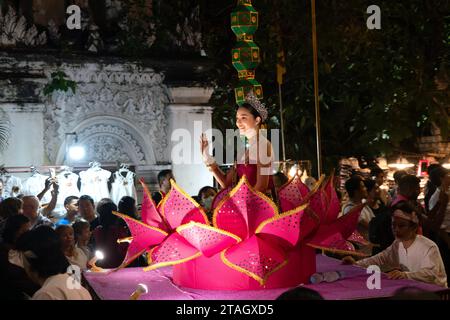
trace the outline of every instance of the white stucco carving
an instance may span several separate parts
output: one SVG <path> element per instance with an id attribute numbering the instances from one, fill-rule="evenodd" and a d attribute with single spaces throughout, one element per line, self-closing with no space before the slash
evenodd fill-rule
<path id="1" fill-rule="evenodd" d="M 0 47 L 14 47 L 18 44 L 22 44 L 28 47 L 40 46 L 47 44 L 47 36 L 45 32 L 39 33 L 35 25 L 33 23 L 28 29 L 26 18 L 23 16 L 19 16 L 13 8 L 9 6 L 7 12 L 3 13 L 0 7 Z"/>
<path id="2" fill-rule="evenodd" d="M 79 68 L 66 66 L 59 69 L 66 73 L 70 79 L 78 82 L 75 94 L 60 92 L 54 92 L 46 107 L 44 118 L 45 126 L 46 152 L 51 161 L 61 161 L 60 152 L 66 133 L 76 131 L 77 133 L 88 132 L 99 134 L 96 130 L 108 128 L 114 128 L 113 132 L 107 132 L 119 137 L 133 147 L 126 149 L 132 153 L 127 155 L 140 163 L 150 164 L 165 161 L 165 150 L 167 146 L 166 129 L 168 123 L 165 111 L 165 106 L 168 102 L 167 90 L 163 84 L 163 76 L 150 70 L 143 72 L 136 70 L 125 71 L 117 66 L 108 66 L 102 70 L 97 64 L 86 64 Z M 90 125 L 88 131 L 88 120 L 100 116 L 98 122 Z M 151 149 L 146 157 L 144 149 Z M 49 80 L 52 71 L 48 71 Z"/>

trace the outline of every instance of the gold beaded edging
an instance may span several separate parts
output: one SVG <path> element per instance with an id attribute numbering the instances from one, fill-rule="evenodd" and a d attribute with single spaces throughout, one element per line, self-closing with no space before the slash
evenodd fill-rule
<path id="1" fill-rule="evenodd" d="M 140 221 L 135 219 L 128 216 L 115 211 L 112 212 L 112 213 L 117 216 L 123 219 L 127 224 L 128 226 L 127 220 L 131 220 L 149 229 L 159 232 L 165 236 L 169 235 L 168 234 L 167 232 L 159 228 L 151 226 Z"/>
<path id="2" fill-rule="evenodd" d="M 218 228 L 217 223 L 217 218 L 218 212 L 223 205 L 225 201 L 233 197 L 239 190 L 242 186 L 244 184 L 246 184 L 250 191 L 258 196 L 268 203 L 272 208 L 274 212 L 274 216 L 277 217 L 279 214 L 278 209 L 275 203 L 267 196 L 261 192 L 255 190 L 249 183 L 246 176 L 244 175 L 243 175 L 240 180 L 238 184 L 232 189 L 228 195 L 225 195 L 223 199 L 219 202 L 217 206 L 214 210 L 213 219 L 213 226 L 217 228 Z"/>
<path id="3" fill-rule="evenodd" d="M 225 230 L 214 227 L 196 222 L 192 221 L 188 223 L 180 226 L 175 230 L 179 233 L 185 230 L 195 226 L 201 228 L 210 230 L 232 238 L 236 240 L 238 244 L 239 243 L 243 240 L 238 236 Z"/>
<path id="4" fill-rule="evenodd" d="M 157 269 L 161 267 L 162 267 L 179 264 L 192 260 L 201 256 L 202 255 L 201 252 L 197 252 L 197 253 L 189 257 L 188 257 L 178 260 L 162 262 L 153 265 L 149 265 L 149 266 L 143 269 L 143 271 L 149 271 Z M 149 254 L 150 258 L 150 264 L 152 263 L 152 261 L 151 256 L 155 248 L 153 248 L 150 252 Z"/>
<path id="5" fill-rule="evenodd" d="M 256 228 L 255 233 L 260 233 L 263 228 L 268 224 L 276 221 L 289 216 L 292 215 L 294 215 L 300 212 L 305 210 L 309 205 L 309 203 L 298 206 L 298 207 L 295 208 L 281 214 L 279 216 L 270 218 L 264 221 Z"/>
<path id="6" fill-rule="evenodd" d="M 175 190 L 179 192 L 180 193 L 192 203 L 200 212 L 200 213 L 204 219 L 205 223 L 205 224 L 209 222 L 208 218 L 205 213 L 202 207 L 183 190 L 179 187 L 173 179 L 170 179 L 171 187 L 171 189 L 167 194 L 162 200 L 159 207 L 161 208 L 160 210 L 163 217 L 167 220 L 167 218 L 165 212 L 165 205 L 169 197 L 173 190 Z M 171 225 L 170 228 L 172 228 Z"/>
<path id="7" fill-rule="evenodd" d="M 288 260 L 288 259 L 285 258 L 282 263 L 267 274 L 262 278 L 259 276 L 243 268 L 236 265 L 230 261 L 226 258 L 225 254 L 228 249 L 225 249 L 220 253 L 222 262 L 229 267 L 254 279 L 255 280 L 262 286 L 266 283 L 268 278 L 274 273 L 279 270 L 287 264 Z"/>

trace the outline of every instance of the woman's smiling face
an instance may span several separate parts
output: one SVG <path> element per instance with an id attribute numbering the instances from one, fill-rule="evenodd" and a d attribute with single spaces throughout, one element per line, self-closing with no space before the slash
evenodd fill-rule
<path id="1" fill-rule="evenodd" d="M 237 110 L 236 117 L 236 125 L 239 130 L 241 135 L 249 135 L 252 131 L 256 130 L 261 120 L 259 117 L 255 117 L 247 108 L 241 107 Z"/>

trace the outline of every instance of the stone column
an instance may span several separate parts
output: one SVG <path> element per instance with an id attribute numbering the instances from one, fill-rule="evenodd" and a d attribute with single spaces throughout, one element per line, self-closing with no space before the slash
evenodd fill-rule
<path id="1" fill-rule="evenodd" d="M 211 174 L 203 164 L 200 152 L 199 142 L 200 134 L 206 130 L 211 129 L 212 125 L 212 107 L 205 105 L 209 100 L 212 93 L 212 88 L 198 88 L 179 87 L 170 89 L 172 97 L 172 103 L 168 105 L 169 126 L 168 135 L 168 148 L 166 157 L 171 159 L 172 169 L 178 184 L 190 195 L 196 195 L 202 186 L 213 186 L 213 178 Z"/>
<path id="2" fill-rule="evenodd" d="M 0 152 L 0 164 L 4 164 L 6 167 L 11 166 L 29 166 L 33 165 L 37 166 L 49 164 L 44 152 L 44 143 L 43 135 L 44 129 L 43 112 L 44 106 L 40 104 L 24 104 L 20 105 L 12 103 L 5 103 L 0 106 L 8 115 L 10 119 L 10 134 L 8 146 L 3 152 Z M 21 174 L 14 174 L 19 177 L 26 176 Z"/>

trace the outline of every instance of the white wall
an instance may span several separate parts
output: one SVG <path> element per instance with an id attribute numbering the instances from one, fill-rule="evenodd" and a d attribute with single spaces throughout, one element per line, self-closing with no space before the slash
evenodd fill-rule
<path id="1" fill-rule="evenodd" d="M 211 128 L 212 124 L 211 113 L 213 112 L 211 107 L 184 105 L 168 105 L 169 116 L 168 141 L 170 154 L 167 155 L 171 160 L 173 172 L 178 185 L 191 196 L 196 195 L 201 188 L 206 185 L 213 186 L 213 176 L 202 162 L 199 143 L 201 132 Z M 181 153 L 176 151 L 182 150 L 186 151 L 182 158 L 183 163 L 180 163 L 177 158 Z M 185 129 L 186 135 L 181 138 L 177 134 L 183 132 L 179 130 Z M 171 140 L 178 137 L 176 141 Z M 198 125 L 194 126 L 195 122 Z"/>
<path id="2" fill-rule="evenodd" d="M 8 146 L 4 151 L 0 153 L 0 164 L 3 164 L 7 167 L 16 166 L 29 166 L 33 165 L 37 166 L 49 164 L 45 157 L 43 141 L 44 126 L 43 115 L 39 107 L 37 110 L 24 112 L 20 110 L 20 107 L 0 106 L 8 113 L 11 123 L 11 133 Z M 13 174 L 19 177 L 23 176 L 23 174 Z M 30 176 L 28 174 L 24 176 Z"/>

